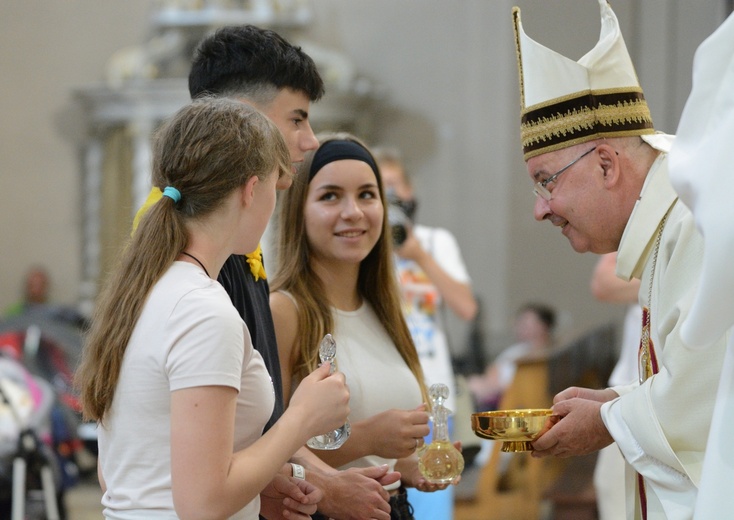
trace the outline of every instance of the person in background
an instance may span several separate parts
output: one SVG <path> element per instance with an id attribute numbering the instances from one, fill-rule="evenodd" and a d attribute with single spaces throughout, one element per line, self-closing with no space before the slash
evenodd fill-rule
<path id="1" fill-rule="evenodd" d="M 521 138 L 528 175 L 534 184 L 534 215 L 537 221 L 548 221 L 566 237 L 575 251 L 601 254 L 617 251 L 616 273 L 624 280 L 641 279 L 640 302 L 643 312 L 638 383 L 599 390 L 573 387 L 556 394 L 552 411 L 563 418 L 533 443 L 533 457 L 566 457 L 594 453 L 615 441 L 628 465 L 626 473 L 628 518 L 692 518 L 711 424 L 716 391 L 725 352 L 725 338 L 713 339 L 705 357 L 687 348 L 679 332 L 687 316 L 702 266 L 703 239 L 688 208 L 680 202 L 668 178 L 668 152 L 674 138 L 655 132 L 650 113 L 614 13 L 607 0 L 599 0 L 601 28 L 599 43 L 576 63 L 534 41 L 523 32 L 519 9 L 512 10 L 521 87 Z M 546 259 L 545 265 L 553 266 L 558 259 Z"/>
<path id="2" fill-rule="evenodd" d="M 200 42 L 195 52 L 189 76 L 189 91 L 192 98 L 203 96 L 228 97 L 254 106 L 275 123 L 283 135 L 290 153 L 293 174 L 307 152 L 316 148 L 318 144 L 309 122 L 310 103 L 320 100 L 324 93 L 323 82 L 314 62 L 308 55 L 273 31 L 247 25 L 221 28 Z M 246 255 L 233 255 L 225 261 L 218 279 L 247 325 L 255 349 L 261 353 L 273 381 L 276 399 L 272 417 L 266 426 L 266 431 L 282 413 L 283 403 L 280 363 L 269 304 L 269 285 L 263 263 L 260 245 Z M 347 472 L 336 472 L 304 448 L 294 455 L 294 459 L 283 467 L 283 473 L 298 475 L 317 486 L 326 493 L 318 508 L 335 520 L 366 520 L 374 517 L 377 512 L 388 509 L 388 496 L 381 485 L 397 481 L 399 474 L 388 473 L 382 468 L 357 469 Z M 162 195 L 154 186 L 146 203 L 139 211 L 136 220 Z M 276 188 L 286 190 L 294 180 L 292 174 L 278 179 Z M 275 513 L 268 510 L 269 497 L 263 496 L 263 515 L 272 517 Z M 280 502 L 276 500 L 274 505 L 278 510 Z"/>
<path id="3" fill-rule="evenodd" d="M 637 301 L 640 288 L 640 281 L 636 279 L 625 281 L 615 275 L 617 252 L 611 252 L 600 256 L 593 273 L 590 286 L 593 296 L 599 301 L 623 305 L 627 307 L 624 320 L 622 338 L 619 358 L 608 381 L 610 387 L 630 384 L 637 379 L 638 365 L 637 355 L 640 343 L 640 325 L 642 318 L 642 309 Z M 625 461 L 618 447 L 613 443 L 599 451 L 594 472 L 594 485 L 596 493 L 599 520 L 625 520 L 627 516 L 625 505 Z"/>
<path id="4" fill-rule="evenodd" d="M 200 99 L 181 109 L 156 132 L 153 154 L 153 183 L 164 195 L 144 216 L 98 298 L 77 376 L 84 416 L 98 423 L 99 462 L 98 468 L 105 518 L 222 518 L 253 520 L 258 518 L 261 492 L 281 494 L 282 517 L 308 519 L 322 495 L 319 489 L 299 479 L 280 475 L 281 467 L 311 436 L 341 425 L 349 413 L 349 393 L 342 374 L 329 375 L 328 363 L 304 381 L 288 410 L 264 436 L 261 431 L 272 413 L 275 399 L 271 380 L 260 354 L 252 347 L 247 328 L 216 278 L 227 258 L 256 248 L 275 206 L 277 179 L 291 174 L 289 153 L 278 127 L 251 106 L 229 99 Z"/>
<path id="5" fill-rule="evenodd" d="M 512 382 L 517 368 L 517 361 L 523 358 L 544 355 L 553 345 L 553 334 L 556 324 L 556 311 L 551 307 L 543 304 L 527 303 L 518 309 L 515 316 L 514 331 L 516 343 L 501 352 L 482 374 L 471 376 L 467 382 L 474 397 L 480 411 L 496 410 L 504 392 Z"/>
<path id="6" fill-rule="evenodd" d="M 49 299 L 49 292 L 51 284 L 50 275 L 45 267 L 36 265 L 29 268 L 23 280 L 23 296 L 21 300 L 7 307 L 0 319 L 7 328 L 14 324 L 20 330 L 26 329 L 29 323 L 35 322 L 39 324 L 52 322 L 62 326 L 67 334 L 74 335 L 80 334 L 88 325 L 87 318 L 73 305 L 53 303 Z"/>
<path id="7" fill-rule="evenodd" d="M 395 276 L 384 189 L 377 164 L 364 144 L 350 134 L 332 134 L 319 137 L 320 147 L 308 153 L 299 173 L 300 180 L 282 196 L 278 224 L 278 271 L 273 282 L 271 304 L 283 372 L 282 377 L 286 401 L 318 364 L 319 343 L 326 333 L 331 333 L 336 343 L 337 369 L 346 375 L 351 391 L 351 435 L 338 450 L 317 452 L 330 466 L 342 468 L 387 466 L 401 473 L 400 481 L 386 487 L 390 495 L 390 518 L 394 520 L 413 520 L 413 515 L 404 489 L 408 486 L 430 491 L 447 487 L 429 484 L 419 472 L 416 453 L 428 431 L 427 394 L 417 353 L 401 310 L 400 294 Z"/>
<path id="8" fill-rule="evenodd" d="M 27 272 L 23 281 L 23 299 L 5 309 L 4 317 L 10 317 L 19 315 L 27 311 L 32 307 L 45 305 L 48 301 L 48 295 L 50 283 L 49 276 L 45 268 L 38 266 L 33 266 Z"/>
<path id="9" fill-rule="evenodd" d="M 446 307 L 463 321 L 471 321 L 477 314 L 478 306 L 471 288 L 471 281 L 457 241 L 452 233 L 446 229 L 426 226 L 416 223 L 415 216 L 417 205 L 411 180 L 407 174 L 401 154 L 396 148 L 376 147 L 373 152 L 378 165 L 391 210 L 403 216 L 403 220 L 392 222 L 397 272 L 406 320 L 417 350 L 427 385 L 445 383 L 451 391 L 446 406 L 456 412 L 457 388 L 444 317 Z M 416 519 L 436 520 L 453 518 L 453 486 L 434 493 L 424 493 L 414 489 L 408 489 L 409 499 L 414 507 Z M 453 415 L 449 418 L 451 431 L 454 419 Z M 430 443 L 430 436 L 424 441 Z"/>

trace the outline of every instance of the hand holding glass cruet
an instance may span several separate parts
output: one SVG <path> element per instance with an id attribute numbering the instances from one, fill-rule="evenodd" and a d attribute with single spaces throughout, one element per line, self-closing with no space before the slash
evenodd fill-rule
<path id="1" fill-rule="evenodd" d="M 319 435 L 313 437 L 307 441 L 307 446 L 313 449 L 324 450 L 332 450 L 337 449 L 343 445 L 350 435 L 351 429 L 348 419 L 343 426 L 335 430 Z M 336 343 L 331 334 L 327 333 L 321 341 L 319 349 L 319 355 L 321 363 L 330 363 L 330 375 L 336 371 Z"/>

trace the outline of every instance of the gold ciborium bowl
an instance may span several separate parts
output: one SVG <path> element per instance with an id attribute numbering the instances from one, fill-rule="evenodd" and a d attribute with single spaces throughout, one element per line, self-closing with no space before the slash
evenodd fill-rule
<path id="1" fill-rule="evenodd" d="M 516 410 L 505 410 L 481 412 L 472 414 L 471 419 L 471 426 L 477 436 L 486 439 L 503 441 L 501 452 L 515 452 L 532 451 L 531 442 L 536 439 L 541 431 L 548 428 L 553 424 L 555 417 L 550 409 L 520 409 Z"/>

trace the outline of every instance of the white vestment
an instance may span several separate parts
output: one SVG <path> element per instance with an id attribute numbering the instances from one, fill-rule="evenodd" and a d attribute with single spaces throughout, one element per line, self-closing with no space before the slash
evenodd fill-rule
<path id="1" fill-rule="evenodd" d="M 730 264 L 734 253 L 734 204 L 731 197 L 732 175 L 731 140 L 734 135 L 734 17 L 730 17 L 700 46 L 695 55 L 693 73 L 693 87 L 679 124 L 679 136 L 670 155 L 671 180 L 681 199 L 691 210 L 697 226 L 704 238 L 703 261 L 700 283 L 689 314 L 682 327 L 681 335 L 685 343 L 703 358 L 708 360 L 712 342 L 726 330 L 729 336 L 702 473 L 694 519 L 711 520 L 728 517 L 734 509 L 734 496 L 730 479 L 734 473 L 734 444 L 730 438 L 734 426 L 734 335 L 731 328 L 734 323 L 734 270 Z"/>

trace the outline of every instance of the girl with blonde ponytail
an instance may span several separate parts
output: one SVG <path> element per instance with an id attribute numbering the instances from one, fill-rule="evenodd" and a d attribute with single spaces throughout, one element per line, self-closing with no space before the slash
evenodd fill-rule
<path id="1" fill-rule="evenodd" d="M 153 182 L 165 195 L 145 214 L 99 297 L 76 380 L 81 394 L 84 416 L 98 422 L 99 470 L 106 519 L 231 518 L 253 520 L 259 517 L 259 494 L 266 488 L 285 497 L 290 518 L 306 518 L 315 511 L 320 492 L 305 482 L 276 475 L 289 458 L 310 437 L 341 425 L 348 414 L 348 393 L 343 376 L 328 376 L 328 367 L 315 372 L 293 399 L 295 405 L 262 437 L 263 427 L 272 413 L 274 400 L 272 383 L 259 353 L 253 349 L 246 327 L 216 277 L 228 256 L 245 253 L 256 249 L 275 204 L 275 189 L 279 176 L 290 175 L 290 156 L 279 130 L 264 116 L 247 104 L 225 99 L 200 99 L 181 109 L 155 133 Z"/>

